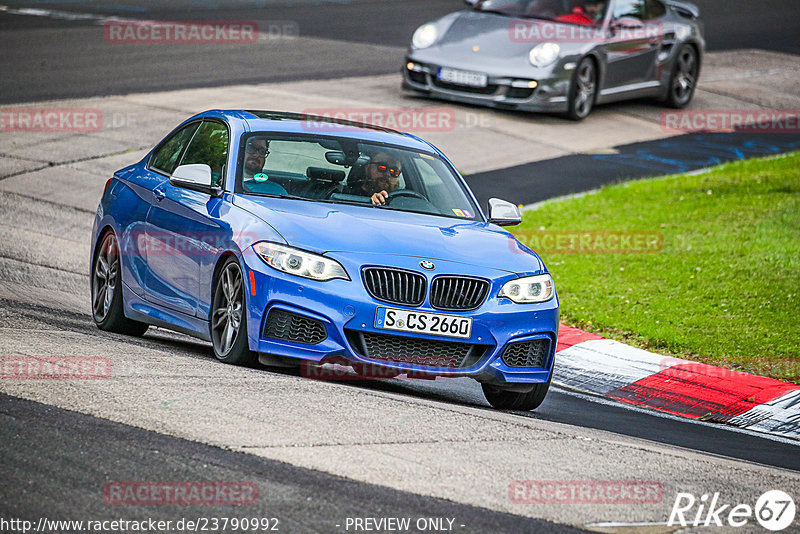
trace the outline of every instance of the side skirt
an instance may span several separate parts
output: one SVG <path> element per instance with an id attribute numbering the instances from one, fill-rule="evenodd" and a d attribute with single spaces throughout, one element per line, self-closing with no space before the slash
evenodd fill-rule
<path id="1" fill-rule="evenodd" d="M 151 302 L 144 300 L 135 293 L 123 282 L 123 289 L 124 313 L 126 317 L 149 324 L 178 332 L 207 341 L 211 341 L 208 321 L 172 310 L 166 310 Z"/>

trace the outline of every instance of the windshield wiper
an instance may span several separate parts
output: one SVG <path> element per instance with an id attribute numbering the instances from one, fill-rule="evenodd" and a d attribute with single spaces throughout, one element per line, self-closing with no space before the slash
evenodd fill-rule
<path id="1" fill-rule="evenodd" d="M 251 192 L 246 194 L 257 196 L 276 198 L 282 198 L 324 203 L 333 204 L 342 204 L 365 207 L 380 208 L 409 213 L 421 214 L 463 220 L 465 219 L 439 212 L 435 212 L 397 208 L 386 204 L 380 205 L 375 205 L 370 203 L 339 199 L 335 200 L 329 199 L 316 199 L 286 194 L 279 195 L 259 193 L 253 193 Z M 468 222 L 479 222 L 481 221 L 465 220 Z"/>
<path id="2" fill-rule="evenodd" d="M 499 14 L 505 16 L 514 16 L 514 15 L 508 12 L 494 9 L 482 9 L 484 8 L 478 9 L 477 8 L 473 10 L 475 11 L 485 13 L 490 13 Z"/>
<path id="3" fill-rule="evenodd" d="M 527 15 L 523 15 L 525 16 L 520 15 L 520 18 L 529 19 L 543 20 L 550 21 L 554 21 L 555 19 L 551 17 L 549 17 L 538 15 L 533 14 L 529 14 Z"/>
<path id="4" fill-rule="evenodd" d="M 492 9 L 475 9 L 475 11 L 486 13 L 491 13 L 498 14 L 503 16 L 510 17 L 525 19 L 532 19 L 553 21 L 555 19 L 551 17 L 541 16 L 543 15 L 530 14 L 524 15 L 520 13 L 515 13 L 511 12 Z"/>
<path id="5" fill-rule="evenodd" d="M 249 192 L 245 194 L 263 197 L 290 199 L 311 202 L 316 202 L 332 204 L 362 205 L 360 206 L 372 205 L 365 202 L 361 202 L 337 199 L 322 199 L 305 197 L 287 194 L 273 194 Z"/>

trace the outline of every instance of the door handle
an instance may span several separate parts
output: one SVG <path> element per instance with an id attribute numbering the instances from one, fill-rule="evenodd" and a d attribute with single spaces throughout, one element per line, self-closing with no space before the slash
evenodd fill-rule
<path id="1" fill-rule="evenodd" d="M 157 186 L 153 191 L 155 197 L 157 201 L 160 201 L 164 199 L 166 195 L 165 191 L 161 186 Z"/>

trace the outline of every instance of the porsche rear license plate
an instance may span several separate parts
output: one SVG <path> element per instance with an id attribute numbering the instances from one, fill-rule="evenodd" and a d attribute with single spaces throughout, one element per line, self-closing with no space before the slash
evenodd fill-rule
<path id="1" fill-rule="evenodd" d="M 488 79 L 486 74 L 464 71 L 443 67 L 438 70 L 438 79 L 445 82 L 450 83 L 474 87 L 487 87 Z"/>
<path id="2" fill-rule="evenodd" d="M 375 326 L 377 328 L 417 333 L 421 333 L 451 337 L 464 338 L 469 338 L 471 334 L 472 318 L 468 317 L 457 316 L 379 307 L 376 311 Z"/>

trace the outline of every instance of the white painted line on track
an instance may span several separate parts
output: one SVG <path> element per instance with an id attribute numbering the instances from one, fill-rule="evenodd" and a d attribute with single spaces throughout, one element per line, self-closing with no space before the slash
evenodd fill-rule
<path id="1" fill-rule="evenodd" d="M 55 10 L 32 8 L 14 8 L 0 4 L 0 12 L 3 12 L 14 15 L 33 16 L 51 18 L 59 20 L 90 20 L 95 21 L 100 24 L 110 21 L 130 20 L 112 16 L 88 13 L 81 13 Z"/>
<path id="2" fill-rule="evenodd" d="M 670 358 L 608 339 L 585 341 L 557 352 L 558 362 L 553 379 L 560 380 L 569 380 L 570 384 L 579 389 L 595 394 L 603 395 L 664 370 L 673 365 L 692 362 L 675 358 Z"/>
<path id="3" fill-rule="evenodd" d="M 732 418 L 728 423 L 745 425 L 749 428 L 757 429 L 762 432 L 780 435 L 797 436 L 800 425 L 800 389 L 786 393 L 779 397 Z"/>
<path id="4" fill-rule="evenodd" d="M 757 77 L 774 76 L 778 74 L 794 72 L 800 71 L 800 67 L 793 68 L 779 68 L 762 70 L 738 72 L 734 74 L 721 75 L 703 78 L 703 82 L 709 82 L 724 81 Z"/>
<path id="5" fill-rule="evenodd" d="M 13 15 L 45 17 L 57 20 L 76 21 L 91 21 L 100 26 L 113 22 L 132 22 L 145 25 L 149 24 L 156 25 L 169 24 L 176 21 L 169 19 L 160 20 L 130 17 L 122 17 L 89 13 L 72 12 L 48 9 L 32 8 L 15 8 L 4 5 L 0 5 L 0 12 L 7 13 Z M 258 31 L 259 42 L 276 40 L 276 36 L 269 31 Z M 299 35 L 293 34 L 279 35 L 283 39 L 293 39 Z M 223 19 L 216 22 L 223 24 L 227 21 Z M 196 21 L 205 25 L 208 21 Z M 266 22 L 262 20 L 255 20 L 252 22 Z M 290 22 L 288 21 L 272 21 L 275 22 Z"/>

